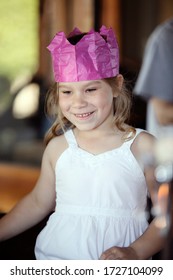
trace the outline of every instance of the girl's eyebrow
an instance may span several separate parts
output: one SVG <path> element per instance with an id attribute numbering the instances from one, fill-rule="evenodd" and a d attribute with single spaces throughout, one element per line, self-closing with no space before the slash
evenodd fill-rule
<path id="1" fill-rule="evenodd" d="M 99 81 L 91 81 L 87 84 L 85 85 L 86 87 L 94 84 L 100 84 L 102 82 L 98 80 Z"/>
<path id="2" fill-rule="evenodd" d="M 69 88 L 71 86 L 65 85 L 61 84 L 63 85 L 58 85 L 58 89 L 63 88 Z"/>
<path id="3" fill-rule="evenodd" d="M 95 84 L 99 84 L 102 82 L 98 80 L 92 80 L 94 81 L 89 81 L 89 82 L 83 85 L 81 86 L 83 87 L 87 87 Z M 70 84 L 64 84 L 66 83 L 58 85 L 59 90 L 61 88 L 70 88 L 74 85 L 72 84 L 68 85 Z"/>

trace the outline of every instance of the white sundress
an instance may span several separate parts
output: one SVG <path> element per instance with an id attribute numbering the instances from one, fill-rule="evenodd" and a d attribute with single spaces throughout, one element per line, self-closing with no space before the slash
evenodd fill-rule
<path id="1" fill-rule="evenodd" d="M 128 246 L 141 235 L 142 235 L 148 226 L 148 222 L 145 213 L 147 201 L 147 188 L 145 178 L 142 170 L 132 153 L 130 147 L 135 138 L 142 130 L 138 128 L 136 134 L 133 139 L 123 143 L 121 147 L 102 153 L 98 155 L 94 155 L 78 147 L 75 137 L 71 129 L 64 133 L 69 146 L 61 155 L 57 161 L 55 169 L 56 181 L 56 207 L 55 211 L 50 217 L 45 227 L 38 236 L 36 242 L 35 251 L 36 259 L 42 259 L 51 260 L 55 259 L 64 260 L 97 260 L 104 251 L 113 246 Z"/>

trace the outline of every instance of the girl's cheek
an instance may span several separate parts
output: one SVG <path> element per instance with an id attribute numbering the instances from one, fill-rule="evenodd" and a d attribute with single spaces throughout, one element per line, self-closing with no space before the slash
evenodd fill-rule
<path id="1" fill-rule="evenodd" d="M 64 100 L 60 99 L 59 100 L 59 104 L 60 108 L 64 109 L 65 108 L 67 104 Z"/>

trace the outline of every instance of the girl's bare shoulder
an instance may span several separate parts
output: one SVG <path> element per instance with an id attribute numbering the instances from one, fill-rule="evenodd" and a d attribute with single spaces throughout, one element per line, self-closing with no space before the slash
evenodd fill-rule
<path id="1" fill-rule="evenodd" d="M 142 132 L 138 134 L 134 141 L 132 145 L 132 150 L 134 154 L 135 154 L 137 158 L 141 157 L 146 154 L 152 154 L 154 151 L 154 147 L 156 142 L 156 138 L 151 134 L 146 131 L 142 131 Z"/>
<path id="2" fill-rule="evenodd" d="M 45 151 L 44 153 L 46 154 L 50 161 L 53 166 L 55 166 L 56 162 L 60 156 L 68 147 L 68 145 L 64 135 L 62 135 L 52 138 L 46 147 Z"/>
<path id="3" fill-rule="evenodd" d="M 53 148 L 54 150 L 55 146 L 57 148 L 65 147 L 69 146 L 67 144 L 67 142 L 65 138 L 64 134 L 57 136 L 51 139 L 47 146 L 50 150 L 51 149 Z"/>

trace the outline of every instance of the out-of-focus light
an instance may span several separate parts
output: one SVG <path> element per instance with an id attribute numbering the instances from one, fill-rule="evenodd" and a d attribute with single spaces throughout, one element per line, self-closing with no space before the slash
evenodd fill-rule
<path id="1" fill-rule="evenodd" d="M 18 119 L 26 118 L 35 114 L 38 108 L 39 104 L 39 98 L 40 90 L 38 84 L 33 83 L 26 86 L 20 91 L 19 92 L 16 97 L 13 104 L 13 116 Z"/>

